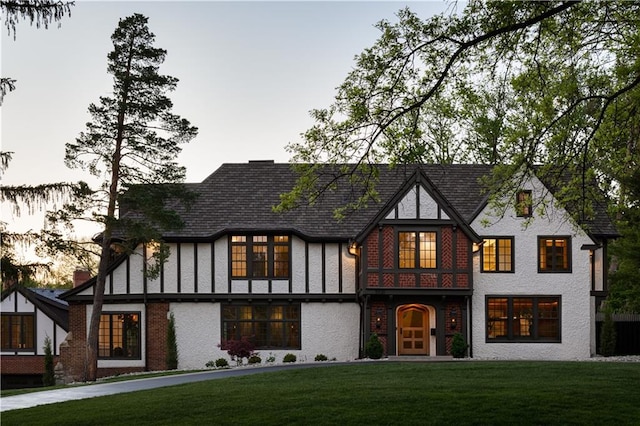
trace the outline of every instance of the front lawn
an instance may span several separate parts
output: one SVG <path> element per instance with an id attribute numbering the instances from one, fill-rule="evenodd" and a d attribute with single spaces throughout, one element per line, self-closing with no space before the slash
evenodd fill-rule
<path id="1" fill-rule="evenodd" d="M 68 425 L 155 424 L 315 425 L 450 424 L 561 424 L 565 425 L 638 424 L 640 420 L 640 363 L 556 362 L 461 362 L 413 363 L 377 362 L 262 373 L 243 377 L 223 379 L 79 401 L 75 401 L 2 413 L 2 425 L 24 425 L 63 424 Z"/>

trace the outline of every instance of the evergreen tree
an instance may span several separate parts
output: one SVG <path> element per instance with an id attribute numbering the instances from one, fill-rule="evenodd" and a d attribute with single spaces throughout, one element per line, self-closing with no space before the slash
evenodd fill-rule
<path id="1" fill-rule="evenodd" d="M 54 359 L 53 357 L 51 343 L 51 339 L 47 336 L 45 339 L 44 350 L 45 354 L 44 357 L 45 371 L 43 377 L 43 386 L 51 386 L 55 385 Z"/>
<path id="2" fill-rule="evenodd" d="M 148 27 L 148 18 L 138 13 L 120 20 L 111 38 L 114 48 L 108 55 L 108 71 L 113 77 L 112 96 L 99 98 L 99 103 L 88 106 L 91 120 L 76 141 L 66 145 L 66 162 L 69 167 L 87 170 L 104 181 L 101 188 L 81 204 L 69 205 L 65 210 L 68 219 L 81 212 L 91 211 L 94 219 L 100 223 L 103 229 L 100 239 L 100 258 L 86 345 L 84 380 L 95 380 L 97 372 L 97 356 L 100 316 L 103 304 L 106 273 L 112 255 L 112 245 L 117 239 L 120 249 L 130 250 L 139 244 L 161 240 L 162 231 L 179 228 L 182 224 L 179 214 L 167 207 L 164 202 L 171 197 L 182 206 L 194 197 L 181 183 L 185 176 L 185 169 L 174 161 L 181 150 L 181 144 L 188 142 L 197 134 L 197 129 L 186 120 L 172 113 L 172 103 L 166 94 L 175 89 L 178 79 L 158 73 L 158 69 L 165 59 L 166 51 L 153 46 L 155 37 Z M 160 262 L 167 252 L 162 249 L 153 253 Z"/>
<path id="3" fill-rule="evenodd" d="M 167 370 L 174 370 L 178 368 L 178 349 L 176 332 L 175 323 L 175 318 L 173 312 L 170 313 L 167 334 Z"/>

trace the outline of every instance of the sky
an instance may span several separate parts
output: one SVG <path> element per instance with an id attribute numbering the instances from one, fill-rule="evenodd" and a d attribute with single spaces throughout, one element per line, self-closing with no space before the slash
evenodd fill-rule
<path id="1" fill-rule="evenodd" d="M 134 2 L 77 0 L 70 16 L 46 29 L 20 24 L 14 37 L 3 28 L 1 39 L 1 76 L 17 79 L 16 90 L 7 95 L 1 108 L 1 150 L 14 152 L 12 160 L 2 179 L 4 185 L 30 185 L 67 181 L 91 180 L 86 171 L 69 169 L 64 164 L 65 143 L 74 141 L 89 120 L 88 105 L 98 102 L 100 96 L 111 96 L 112 76 L 107 73 L 107 55 L 112 49 L 111 36 L 121 18 L 140 12 L 149 18 L 149 27 L 156 37 L 155 46 L 168 50 L 159 72 L 179 78 L 177 89 L 170 96 L 174 104 L 174 111 L 199 128 L 199 135 L 185 147 L 178 161 L 187 168 L 187 182 L 200 182 L 224 163 L 241 163 L 253 160 L 289 161 L 292 155 L 285 150 L 286 145 L 301 140 L 301 134 L 313 124 L 309 110 L 329 107 L 339 87 L 355 64 L 354 57 L 375 42 L 381 33 L 373 25 L 383 19 L 396 22 L 396 12 L 407 6 L 424 18 L 448 10 L 448 3 L 432 1 L 317 1 L 280 2 L 208 1 L 183 2 L 151 1 Z M 8 206 L 2 206 L 2 219 L 11 231 L 21 232 L 42 227 L 43 214 L 16 217 Z"/>

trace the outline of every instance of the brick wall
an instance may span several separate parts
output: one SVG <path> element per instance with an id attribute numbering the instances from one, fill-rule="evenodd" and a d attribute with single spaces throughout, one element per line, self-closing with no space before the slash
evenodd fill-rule
<path id="1" fill-rule="evenodd" d="M 453 252 L 452 229 L 449 227 L 442 227 L 441 230 L 441 237 L 442 247 L 441 254 L 442 258 L 441 263 L 443 269 L 451 269 L 453 265 Z"/>
<path id="2" fill-rule="evenodd" d="M 45 370 L 44 365 L 44 355 L 4 355 L 0 357 L 0 373 L 3 375 L 14 374 L 18 374 L 22 375 L 27 374 L 43 374 Z M 54 356 L 54 366 L 58 361 L 59 356 Z"/>
<path id="3" fill-rule="evenodd" d="M 394 268 L 396 255 L 395 250 L 395 241 L 393 228 L 389 226 L 385 226 L 383 229 L 383 267 L 386 269 L 390 269 Z"/>
<path id="4" fill-rule="evenodd" d="M 370 233 L 366 240 L 367 250 L 367 263 L 369 268 L 379 268 L 379 251 L 378 236 L 378 232 L 375 231 Z"/>
<path id="5" fill-rule="evenodd" d="M 86 306 L 77 304 L 69 304 L 69 332 L 64 342 L 61 343 L 59 361 L 62 367 L 65 382 L 68 383 L 82 380 L 84 371 L 85 348 L 86 338 Z"/>
<path id="6" fill-rule="evenodd" d="M 456 253 L 457 265 L 456 265 L 458 269 L 465 269 L 470 266 L 469 263 L 469 247 L 471 243 L 467 236 L 460 230 L 458 229 L 456 233 L 457 242 L 456 247 Z"/>
<path id="7" fill-rule="evenodd" d="M 151 371 L 166 370 L 166 357 L 168 321 L 169 303 L 150 303 L 147 307 L 147 363 L 147 370 Z"/>

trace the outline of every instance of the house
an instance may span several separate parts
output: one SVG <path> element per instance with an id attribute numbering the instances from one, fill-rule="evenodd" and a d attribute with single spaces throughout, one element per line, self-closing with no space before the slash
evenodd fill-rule
<path id="1" fill-rule="evenodd" d="M 3 389 L 15 387 L 26 387 L 42 385 L 42 377 L 45 370 L 44 357 L 45 353 L 44 349 L 46 337 L 50 339 L 52 353 L 55 361 L 59 355 L 59 346 L 65 339 L 69 330 L 68 325 L 68 303 L 58 298 L 66 290 L 55 290 L 40 288 L 29 288 L 18 285 L 14 285 L 1 293 L 1 335 L 2 343 L 0 357 L 2 384 Z"/>
<path id="2" fill-rule="evenodd" d="M 299 360 L 313 360 L 318 353 L 341 361 L 363 357 L 363 349 L 371 333 L 378 334 L 387 356 L 449 356 L 454 334 L 461 333 L 469 344 L 469 355 L 475 358 L 584 359 L 595 353 L 595 314 L 601 299 L 606 295 L 606 241 L 617 234 L 601 208 L 587 230 L 576 225 L 565 210 L 553 206 L 553 194 L 534 176 L 527 177 L 518 193 L 519 201 L 496 218 L 478 181 L 492 170 L 489 166 L 461 165 L 379 166 L 378 200 L 336 222 L 333 211 L 353 198 L 352 189 L 344 186 L 324 195 L 316 204 L 277 214 L 271 207 L 279 203 L 279 195 L 290 190 L 297 178 L 290 165 L 263 161 L 223 165 L 201 183 L 188 186 L 200 195 L 190 211 L 176 206 L 186 225 L 184 229 L 164 234 L 171 253 L 156 279 L 145 278 L 146 261 L 156 248 L 153 244 L 137 246 L 134 254 L 121 256 L 109 267 L 100 330 L 98 375 L 165 368 L 166 340 L 168 317 L 174 315 L 179 352 L 179 368 L 203 368 L 207 362 L 228 355 L 218 347 L 223 340 L 250 337 L 263 357 L 274 356 L 280 361 L 285 353 L 294 353 Z M 69 304 L 70 332 L 61 359 L 70 377 L 78 377 L 96 278 L 62 295 Z M 547 208 L 544 218 L 532 209 L 533 201 L 544 201 Z"/>

